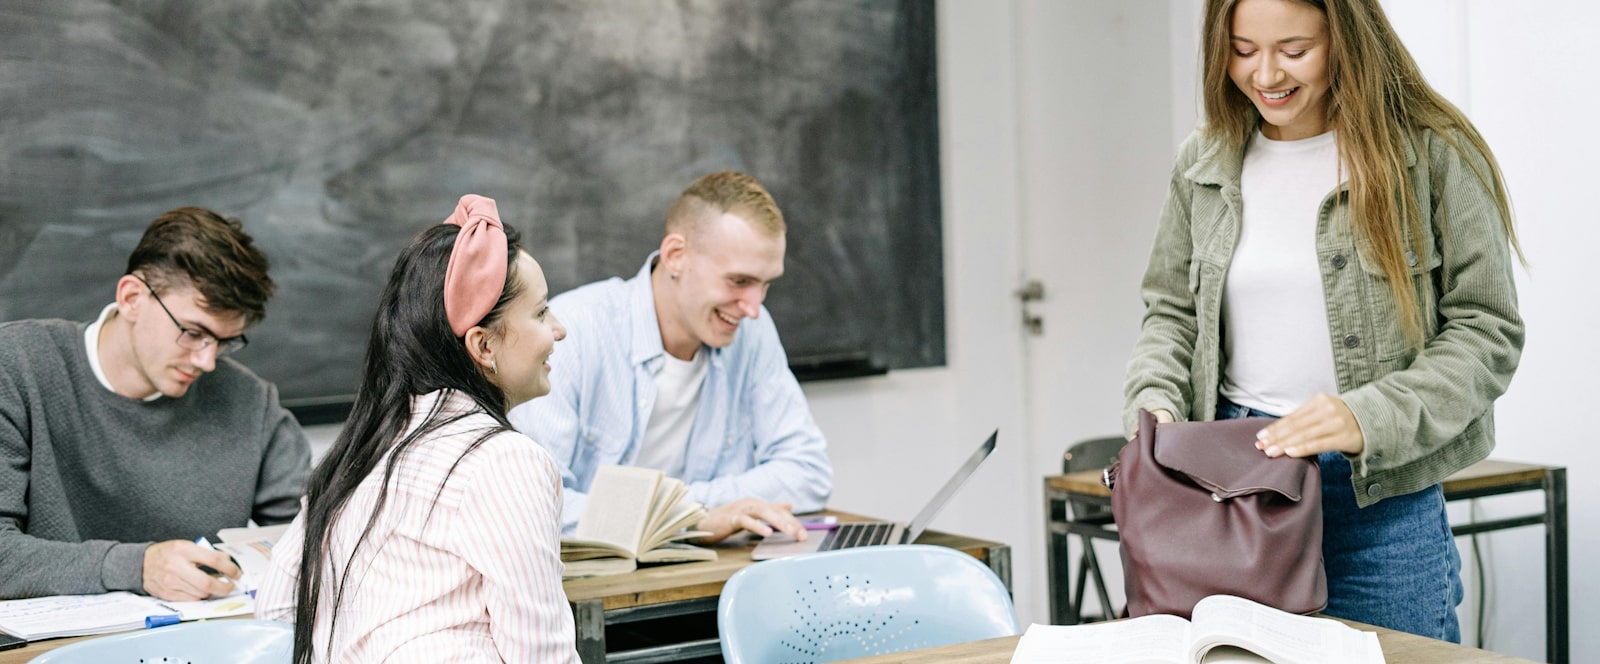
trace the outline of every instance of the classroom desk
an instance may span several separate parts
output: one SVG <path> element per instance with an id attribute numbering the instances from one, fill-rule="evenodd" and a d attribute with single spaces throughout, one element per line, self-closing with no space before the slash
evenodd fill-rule
<path id="1" fill-rule="evenodd" d="M 1544 505 L 1542 512 L 1522 516 L 1452 525 L 1453 534 L 1461 536 L 1524 526 L 1543 524 L 1545 531 L 1545 595 L 1548 662 L 1565 664 L 1570 661 L 1569 644 L 1567 513 L 1566 468 L 1488 459 L 1482 461 L 1447 478 L 1443 485 L 1444 499 L 1451 501 L 1531 491 L 1543 491 Z M 1078 609 L 1072 606 L 1074 587 L 1067 578 L 1072 535 L 1118 541 L 1117 530 L 1097 524 L 1073 522 L 1066 508 L 1068 498 L 1109 505 L 1111 492 L 1101 483 L 1099 470 L 1045 477 L 1048 584 L 1051 622 L 1055 624 L 1075 624 L 1080 620 Z"/>
<path id="2" fill-rule="evenodd" d="M 629 662 L 633 663 L 662 662 L 721 654 L 718 639 L 705 639 L 683 643 L 621 652 L 607 652 L 605 626 L 666 617 L 715 612 L 722 586 L 734 573 L 753 563 L 750 557 L 754 542 L 742 546 L 718 548 L 719 560 L 648 567 L 625 575 L 570 580 L 564 584 L 577 624 L 579 654 L 586 664 Z M 1000 578 L 1009 591 L 1011 587 L 1010 550 L 1007 545 L 928 530 L 924 532 L 916 543 L 946 546 L 964 551 L 988 565 Z M 843 521 L 869 520 L 858 515 L 829 510 Z"/>
<path id="3" fill-rule="evenodd" d="M 1349 621 L 1341 621 L 1359 629 L 1376 632 L 1387 664 L 1511 664 L 1530 661 L 1483 650 Z M 1021 636 L 1013 636 L 852 660 L 853 664 L 889 664 L 915 662 L 939 662 L 943 664 L 1008 664 Z"/>
<path id="4" fill-rule="evenodd" d="M 722 585 L 737 571 L 755 562 L 750 557 L 754 542 L 741 545 L 717 547 L 718 560 L 647 567 L 629 574 L 568 580 L 563 584 L 575 617 L 578 651 L 585 664 L 666 662 L 720 654 L 720 643 L 716 638 L 621 652 L 607 652 L 606 626 L 690 614 L 715 614 Z M 916 543 L 946 546 L 964 551 L 988 565 L 1010 590 L 1011 586 L 1011 557 L 1008 545 L 927 530 Z M 63 646 L 95 636 L 38 641 L 19 649 L 0 652 L 0 664 L 25 664 L 29 659 Z M 829 510 L 843 521 L 870 520 L 862 516 Z"/>

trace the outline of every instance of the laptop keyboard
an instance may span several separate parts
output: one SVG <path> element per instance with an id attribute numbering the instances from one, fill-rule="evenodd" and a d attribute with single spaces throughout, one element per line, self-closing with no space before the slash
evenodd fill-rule
<path id="1" fill-rule="evenodd" d="M 828 551 L 855 547 L 888 544 L 894 524 L 882 522 L 857 522 L 841 524 L 829 533 L 817 550 Z"/>

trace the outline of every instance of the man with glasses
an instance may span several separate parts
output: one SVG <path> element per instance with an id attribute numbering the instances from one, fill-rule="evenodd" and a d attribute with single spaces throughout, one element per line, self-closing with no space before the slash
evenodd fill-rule
<path id="1" fill-rule="evenodd" d="M 166 213 L 149 226 L 116 285 L 115 299 L 95 321 L 29 320 L 0 323 L 0 599 L 126 590 L 172 600 L 191 600 L 229 594 L 240 572 L 228 556 L 195 543 L 222 528 L 287 522 L 295 516 L 309 467 L 309 444 L 294 418 L 280 406 L 275 388 L 226 355 L 246 346 L 245 330 L 261 320 L 273 289 L 266 259 L 237 221 L 191 206 Z"/>

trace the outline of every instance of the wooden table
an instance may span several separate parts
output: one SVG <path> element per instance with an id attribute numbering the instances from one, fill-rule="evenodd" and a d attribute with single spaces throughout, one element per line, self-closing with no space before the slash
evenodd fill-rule
<path id="1" fill-rule="evenodd" d="M 720 642 L 714 638 L 628 651 L 607 651 L 605 626 L 681 615 L 715 613 L 722 586 L 733 574 L 754 562 L 751 558 L 754 542 L 739 547 L 718 547 L 719 560 L 649 567 L 624 575 L 569 580 L 564 585 L 576 619 L 579 655 L 588 664 L 603 662 L 661 662 L 720 654 Z M 928 530 L 916 542 L 960 549 L 983 562 L 993 570 L 1009 590 L 1011 586 L 1010 550 L 1007 545 Z M 858 515 L 830 510 L 843 521 L 870 520 Z"/>
<path id="2" fill-rule="evenodd" d="M 1515 517 L 1452 525 L 1453 534 L 1462 536 L 1510 528 L 1543 524 L 1545 531 L 1545 575 L 1547 651 L 1548 661 L 1563 664 L 1570 662 L 1569 641 L 1567 513 L 1566 468 L 1489 459 L 1482 461 L 1447 478 L 1442 487 L 1445 499 L 1451 501 L 1531 491 L 1543 492 L 1544 504 L 1542 512 Z M 1067 506 L 1068 499 L 1109 506 L 1111 493 L 1101 482 L 1099 470 L 1045 477 L 1048 583 L 1051 621 L 1055 624 L 1075 624 L 1080 621 L 1079 609 L 1073 606 L 1075 586 L 1068 581 L 1067 566 L 1070 560 L 1070 541 L 1073 535 L 1119 541 L 1117 531 L 1106 524 L 1074 521 Z"/>
<path id="3" fill-rule="evenodd" d="M 754 542 L 733 546 L 718 547 L 718 561 L 651 566 L 623 575 L 568 580 L 563 584 L 575 616 L 578 652 L 586 664 L 605 662 L 663 662 L 720 654 L 720 642 L 714 638 L 613 653 L 607 651 L 606 626 L 690 614 L 715 614 L 722 586 L 733 574 L 754 562 L 751 558 Z M 1010 590 L 1011 586 L 1011 559 L 1008 545 L 927 530 L 916 543 L 947 546 L 967 553 L 988 565 Z M 29 659 L 60 647 L 95 637 L 91 636 L 38 641 L 19 649 L 0 652 L 0 664 L 25 664 Z M 854 514 L 832 511 L 842 521 L 871 520 Z"/>
<path id="4" fill-rule="evenodd" d="M 1341 621 L 1359 629 L 1376 632 L 1387 664 L 1510 664 L 1530 661 L 1483 650 L 1349 621 Z M 938 662 L 942 664 L 1008 664 L 1021 636 L 1013 636 L 852 660 L 856 664 L 887 664 L 913 662 Z"/>

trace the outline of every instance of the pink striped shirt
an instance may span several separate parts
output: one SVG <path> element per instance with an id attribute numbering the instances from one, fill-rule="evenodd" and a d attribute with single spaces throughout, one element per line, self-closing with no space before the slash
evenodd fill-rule
<path id="1" fill-rule="evenodd" d="M 559 535 L 562 502 L 559 470 L 545 449 L 515 430 L 497 433 L 462 459 L 462 452 L 496 421 L 480 411 L 434 432 L 408 449 L 396 467 L 386 505 L 353 562 L 349 558 L 382 488 L 385 460 L 357 487 L 329 533 L 314 639 L 315 660 L 321 662 L 576 662 L 574 621 L 561 582 Z M 257 594 L 257 617 L 292 622 L 303 537 L 303 513 L 274 547 L 273 567 Z M 328 630 L 335 580 L 329 569 L 350 570 L 336 635 Z M 413 429 L 441 395 L 442 391 L 412 398 Z M 478 410 L 471 400 L 452 392 L 445 404 L 447 414 Z"/>

